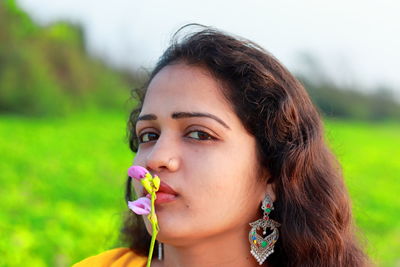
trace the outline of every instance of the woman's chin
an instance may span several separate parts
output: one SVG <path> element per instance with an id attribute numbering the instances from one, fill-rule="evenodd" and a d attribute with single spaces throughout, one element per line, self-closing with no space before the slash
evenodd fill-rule
<path id="1" fill-rule="evenodd" d="M 159 231 L 157 236 L 161 236 L 167 235 L 165 236 L 176 235 L 178 231 L 179 233 L 178 229 L 181 229 L 180 225 L 181 223 L 177 216 L 172 216 L 173 212 L 169 212 L 167 211 L 169 210 L 164 208 L 156 211 L 158 224 L 159 228 Z M 146 215 L 142 217 L 144 221 L 147 231 L 151 236 L 152 234 L 152 226 L 150 221 L 148 220 L 147 215 Z"/>

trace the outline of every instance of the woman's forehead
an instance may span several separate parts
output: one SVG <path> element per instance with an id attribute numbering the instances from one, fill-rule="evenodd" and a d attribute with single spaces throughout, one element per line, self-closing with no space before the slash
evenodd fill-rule
<path id="1" fill-rule="evenodd" d="M 223 95 L 220 83 L 201 67 L 195 66 L 191 66 L 181 63 L 168 66 L 162 69 L 151 81 L 147 90 L 143 105 L 141 114 L 149 113 L 170 114 L 179 111 L 208 113 L 213 114 L 225 120 L 231 120 L 236 116 L 231 106 Z"/>
<path id="2" fill-rule="evenodd" d="M 149 85 L 146 96 L 153 94 L 176 95 L 183 97 L 190 96 L 188 97 L 197 96 L 211 96 L 218 97 L 222 96 L 220 91 L 221 91 L 219 83 L 208 71 L 201 67 L 188 65 L 180 62 L 179 64 L 169 65 L 160 70 L 160 71 L 152 80 Z"/>

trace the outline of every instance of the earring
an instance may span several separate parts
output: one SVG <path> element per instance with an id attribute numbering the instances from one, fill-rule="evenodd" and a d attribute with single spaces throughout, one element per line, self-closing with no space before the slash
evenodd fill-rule
<path id="1" fill-rule="evenodd" d="M 163 245 L 162 243 L 158 241 L 158 260 L 162 261 L 163 257 Z"/>
<path id="2" fill-rule="evenodd" d="M 257 260 L 261 266 L 268 256 L 274 252 L 274 246 L 278 239 L 279 235 L 278 227 L 281 225 L 279 223 L 269 218 L 269 213 L 274 209 L 272 200 L 268 193 L 262 202 L 261 208 L 263 211 L 263 218 L 259 219 L 255 221 L 248 224 L 252 227 L 249 233 L 249 241 L 251 245 L 251 253 Z M 267 234 L 266 233 L 267 227 L 273 232 L 266 237 L 262 237 Z M 260 236 L 257 232 L 261 227 L 263 230 L 263 236 Z"/>

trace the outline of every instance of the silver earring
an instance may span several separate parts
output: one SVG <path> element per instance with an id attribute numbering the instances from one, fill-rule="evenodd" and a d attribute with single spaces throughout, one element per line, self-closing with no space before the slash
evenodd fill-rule
<path id="1" fill-rule="evenodd" d="M 163 257 L 163 245 L 162 243 L 158 241 L 158 260 L 162 261 Z"/>
<path id="2" fill-rule="evenodd" d="M 248 224 L 252 227 L 249 233 L 249 241 L 251 245 L 251 253 L 256 259 L 261 266 L 265 260 L 266 260 L 268 256 L 274 252 L 274 246 L 277 241 L 279 237 L 279 233 L 278 228 L 280 225 L 279 223 L 269 218 L 269 213 L 274 209 L 272 200 L 268 194 L 267 194 L 262 203 L 261 209 L 263 210 L 263 218 L 257 220 Z M 266 233 L 267 227 L 273 232 L 267 236 L 263 237 Z M 261 236 L 256 232 L 262 228 L 263 230 L 263 236 Z"/>

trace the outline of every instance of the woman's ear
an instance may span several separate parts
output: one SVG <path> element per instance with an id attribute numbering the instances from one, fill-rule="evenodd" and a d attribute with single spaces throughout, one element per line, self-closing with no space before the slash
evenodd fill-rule
<path id="1" fill-rule="evenodd" d="M 275 183 L 273 182 L 271 182 L 271 176 L 267 168 L 263 168 L 261 172 L 262 177 L 266 177 L 265 179 L 266 183 L 265 192 L 264 190 L 263 200 L 266 194 L 268 194 L 271 198 L 274 203 L 276 199 L 275 188 Z"/>
<path id="2" fill-rule="evenodd" d="M 271 198 L 274 203 L 276 201 L 275 188 L 275 184 L 273 183 L 268 183 L 266 187 L 265 194 L 268 194 Z"/>

